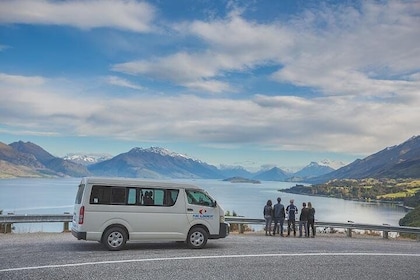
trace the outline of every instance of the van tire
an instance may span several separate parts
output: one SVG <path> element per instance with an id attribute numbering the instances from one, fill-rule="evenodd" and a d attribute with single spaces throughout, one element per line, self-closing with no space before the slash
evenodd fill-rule
<path id="1" fill-rule="evenodd" d="M 208 239 L 208 234 L 206 230 L 201 227 L 194 227 L 189 231 L 186 242 L 189 248 L 195 249 L 199 249 L 203 248 L 206 244 Z"/>
<path id="2" fill-rule="evenodd" d="M 120 227 L 112 227 L 105 231 L 105 232 L 102 239 L 102 243 L 108 250 L 113 251 L 118 251 L 122 249 L 125 245 L 127 241 L 127 234 L 125 230 Z"/>

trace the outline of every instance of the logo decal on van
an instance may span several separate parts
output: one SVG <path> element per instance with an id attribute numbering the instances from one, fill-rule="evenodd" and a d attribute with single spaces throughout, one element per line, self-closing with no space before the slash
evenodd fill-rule
<path id="1" fill-rule="evenodd" d="M 208 211 L 204 209 L 200 209 L 198 212 L 200 213 L 198 214 L 193 214 L 193 218 L 200 219 L 211 219 L 215 216 L 214 215 L 206 214 L 204 214 Z"/>

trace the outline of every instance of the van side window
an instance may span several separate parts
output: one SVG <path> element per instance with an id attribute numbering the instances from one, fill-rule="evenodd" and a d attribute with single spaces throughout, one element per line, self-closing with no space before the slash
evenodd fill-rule
<path id="1" fill-rule="evenodd" d="M 197 190 L 186 190 L 187 198 L 189 204 L 193 204 L 207 206 L 214 207 L 215 205 L 215 203 L 212 198 L 211 198 L 204 192 Z"/>
<path id="2" fill-rule="evenodd" d="M 179 190 L 171 189 L 169 189 L 165 191 L 165 194 L 163 202 L 165 206 L 172 206 L 174 205 L 176 201 L 178 196 Z"/>
<path id="3" fill-rule="evenodd" d="M 112 187 L 111 190 L 111 204 L 126 204 L 126 188 L 122 187 Z"/>
<path id="4" fill-rule="evenodd" d="M 91 196 L 90 197 L 90 204 L 111 204 L 111 187 L 102 186 L 94 185 L 96 186 L 92 186 Z"/>
<path id="5" fill-rule="evenodd" d="M 165 189 L 145 189 L 143 188 L 140 193 L 141 198 L 140 200 L 142 205 L 149 206 L 173 206 L 175 203 L 178 196 L 179 190 Z"/>
<path id="6" fill-rule="evenodd" d="M 137 204 L 136 193 L 136 188 L 129 188 L 128 191 L 127 204 L 130 205 L 135 205 Z"/>
<path id="7" fill-rule="evenodd" d="M 83 194 L 85 186 L 84 184 L 80 184 L 78 188 L 78 190 L 75 201 L 75 204 L 81 204 Z"/>
<path id="8" fill-rule="evenodd" d="M 150 206 L 154 205 L 154 200 L 153 189 L 142 189 L 141 192 L 141 204 L 143 205 Z"/>
<path id="9" fill-rule="evenodd" d="M 177 199 L 180 190 L 170 189 L 144 188 L 142 190 L 138 187 L 121 187 L 113 186 L 93 185 L 90 198 L 90 204 L 115 205 L 133 205 L 156 206 L 173 206 Z"/>

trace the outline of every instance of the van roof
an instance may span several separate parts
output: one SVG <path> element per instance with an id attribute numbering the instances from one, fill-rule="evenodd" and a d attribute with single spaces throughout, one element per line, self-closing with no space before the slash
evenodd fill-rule
<path id="1" fill-rule="evenodd" d="M 140 179 L 131 178 L 107 177 L 83 177 L 81 183 L 90 184 L 102 184 L 132 186 L 140 186 L 168 188 L 174 188 L 174 187 L 178 188 L 197 189 L 202 189 L 195 185 L 184 183 L 175 183 L 168 181 L 148 181 Z"/>

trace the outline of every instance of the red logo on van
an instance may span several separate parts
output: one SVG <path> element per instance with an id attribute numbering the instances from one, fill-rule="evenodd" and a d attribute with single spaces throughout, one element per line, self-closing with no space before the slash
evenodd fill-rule
<path id="1" fill-rule="evenodd" d="M 208 211 L 204 209 L 200 209 L 199 212 L 201 214 L 205 213 Z"/>

